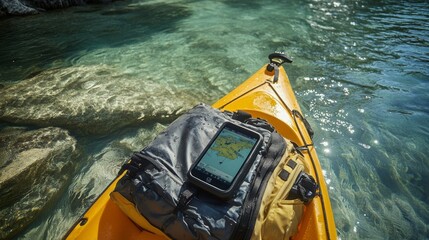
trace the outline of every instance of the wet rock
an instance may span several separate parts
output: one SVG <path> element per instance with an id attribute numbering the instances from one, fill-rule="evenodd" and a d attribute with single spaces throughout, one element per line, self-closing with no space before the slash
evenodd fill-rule
<path id="1" fill-rule="evenodd" d="M 37 130 L 28 130 L 24 128 L 8 128 L 0 131 L 0 234 L 0 239 L 7 239 L 12 237 L 28 225 L 45 209 L 49 208 L 61 194 L 66 184 L 74 170 L 79 154 L 76 144 L 76 140 L 69 135 L 67 131 L 57 128 L 50 127 Z"/>
<path id="2" fill-rule="evenodd" d="M 0 16 L 5 15 L 28 15 L 37 14 L 42 11 L 50 9 L 58 9 L 65 8 L 73 6 L 83 5 L 87 3 L 107 3 L 112 1 L 110 0 L 0 0 Z"/>
<path id="3" fill-rule="evenodd" d="M 21 2 L 23 1 L 17 0 L 0 0 L 0 16 L 3 15 L 30 15 L 39 13 L 39 11 L 34 8 L 26 6 L 26 5 Z"/>
<path id="4" fill-rule="evenodd" d="M 80 134 L 97 134 L 108 133 L 126 126 L 135 125 L 145 122 L 168 120 L 174 119 L 180 113 L 198 103 L 198 99 L 174 85 L 164 84 L 148 79 L 144 79 L 131 73 L 124 73 L 106 65 L 91 65 L 45 71 L 31 78 L 6 87 L 0 90 L 0 120 L 26 125 L 49 126 L 61 127 Z"/>

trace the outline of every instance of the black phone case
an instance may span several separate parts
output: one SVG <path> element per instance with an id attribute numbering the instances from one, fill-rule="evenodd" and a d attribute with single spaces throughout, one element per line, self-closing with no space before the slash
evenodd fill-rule
<path id="1" fill-rule="evenodd" d="M 226 199 L 231 198 L 242 183 L 242 182 L 253 163 L 258 154 L 259 154 L 263 139 L 262 135 L 254 131 L 239 125 L 235 124 L 231 122 L 225 122 L 219 129 L 218 131 L 191 167 L 188 173 L 188 178 L 189 182 L 195 185 L 201 189 L 210 193 L 220 198 Z M 237 174 L 235 176 L 229 188 L 225 190 L 219 188 L 200 178 L 192 173 L 194 169 L 198 164 L 222 131 L 226 127 L 233 129 L 239 132 L 249 136 L 257 138 L 257 140 L 248 156 L 245 160 Z"/>

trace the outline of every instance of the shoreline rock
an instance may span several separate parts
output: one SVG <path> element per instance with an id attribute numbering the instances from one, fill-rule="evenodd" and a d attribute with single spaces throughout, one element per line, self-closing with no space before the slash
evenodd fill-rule
<path id="1" fill-rule="evenodd" d="M 0 0 L 0 16 L 15 15 L 15 16 L 32 15 L 37 14 L 40 12 L 34 8 L 30 7 L 27 6 L 20 1 L 18 0 Z"/>
<path id="2" fill-rule="evenodd" d="M 21 16 L 32 15 L 52 9 L 59 9 L 88 4 L 92 4 L 107 3 L 111 2 L 111 0 L 0 0 L 0 17 L 5 16 Z"/>

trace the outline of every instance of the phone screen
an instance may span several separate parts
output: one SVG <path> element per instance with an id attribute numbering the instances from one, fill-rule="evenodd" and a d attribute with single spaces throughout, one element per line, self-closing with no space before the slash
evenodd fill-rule
<path id="1" fill-rule="evenodd" d="M 220 189 L 225 190 L 229 188 L 255 147 L 259 140 L 259 135 L 253 136 L 240 129 L 239 129 L 225 125 L 225 127 L 219 132 L 214 140 L 200 158 L 198 162 L 192 170 L 192 175 Z"/>

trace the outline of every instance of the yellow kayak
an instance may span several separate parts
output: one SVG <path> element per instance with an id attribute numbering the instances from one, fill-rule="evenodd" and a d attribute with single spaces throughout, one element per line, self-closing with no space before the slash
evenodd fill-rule
<path id="1" fill-rule="evenodd" d="M 301 114 L 301 110 L 296 99 L 285 71 L 281 64 L 288 60 L 284 54 L 270 54 L 271 63 L 263 67 L 252 76 L 228 94 L 212 105 L 217 109 L 232 111 L 243 110 L 250 113 L 252 117 L 265 119 L 274 126 L 279 133 L 302 147 L 306 163 L 310 167 L 309 172 L 314 177 L 320 188 L 320 195 L 316 196 L 305 208 L 298 230 L 293 239 L 337 239 L 336 230 L 333 214 L 326 184 L 322 173 L 322 169 L 310 136 L 308 125 Z M 165 237 L 155 234 L 148 230 L 142 229 L 126 216 L 110 198 L 109 194 L 113 191 L 121 175 L 106 188 L 106 189 L 69 231 L 64 239 L 99 239 L 107 240 L 119 239 L 123 240 L 132 239 L 165 239 Z"/>

